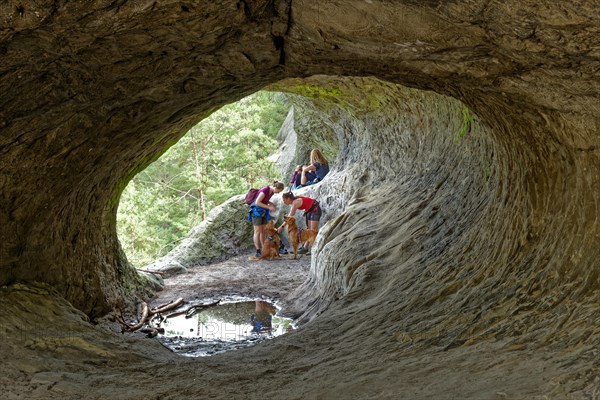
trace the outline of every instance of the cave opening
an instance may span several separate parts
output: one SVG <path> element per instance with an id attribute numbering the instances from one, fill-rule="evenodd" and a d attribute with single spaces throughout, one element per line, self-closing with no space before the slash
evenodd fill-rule
<path id="1" fill-rule="evenodd" d="M 287 116 L 290 106 L 289 100 L 277 92 L 260 91 L 236 102 L 222 107 L 190 129 L 158 159 L 134 177 L 121 194 L 117 216 L 117 231 L 119 239 L 130 263 L 140 268 L 165 255 L 180 243 L 192 229 L 208 218 L 209 212 L 234 196 L 245 192 L 249 187 L 262 186 L 276 179 L 283 181 L 282 173 L 273 160 L 278 154 L 277 135 Z"/>
<path id="2" fill-rule="evenodd" d="M 599 156 L 598 7 L 594 2 L 486 1 L 454 2 L 324 1 L 150 1 L 36 2 L 8 1 L 1 11 L 0 122 L 0 280 L 1 388 L 8 398 L 130 398 L 200 396 L 215 398 L 397 398 L 403 395 L 418 398 L 595 398 L 598 393 L 598 329 L 600 160 Z M 304 329 L 263 345 L 201 361 L 177 359 L 151 341 L 139 341 L 106 332 L 88 323 L 88 317 L 100 318 L 142 296 L 147 283 L 129 267 L 116 236 L 116 209 L 124 184 L 201 118 L 226 103 L 283 78 L 306 77 L 318 81 L 321 74 L 360 76 L 361 92 L 342 78 L 337 91 L 314 94 L 340 98 L 347 107 L 328 109 L 327 118 L 341 144 L 331 185 L 315 187 L 328 210 L 340 210 L 323 229 L 314 262 L 306 268 L 308 279 L 291 295 L 293 311 L 308 321 Z M 264 268 L 268 280 L 278 278 Z"/>
<path id="3" fill-rule="evenodd" d="M 329 357 L 367 360 L 383 342 L 390 352 L 438 349 L 453 362 L 464 360 L 463 349 L 487 352 L 490 346 L 518 346 L 522 345 L 509 330 L 537 329 L 548 321 L 544 317 L 526 327 L 523 322 L 532 316 L 511 297 L 515 294 L 522 302 L 544 294 L 539 278 L 532 287 L 523 287 L 517 278 L 532 261 L 522 250 L 533 245 L 543 230 L 535 216 L 528 222 L 514 208 L 534 211 L 534 205 L 549 205 L 548 199 L 525 196 L 511 187 L 523 189 L 534 182 L 542 192 L 549 189 L 545 182 L 554 182 L 556 170 L 539 168 L 549 161 L 540 156 L 553 157 L 552 144 L 538 142 L 539 136 L 523 138 L 511 131 L 494 130 L 461 102 L 433 93 L 412 89 L 371 78 L 333 78 L 312 77 L 304 83 L 309 86 L 318 83 L 336 94 L 333 108 L 318 97 L 316 108 L 339 140 L 339 156 L 329 184 L 315 187 L 324 205 L 336 211 L 322 230 L 327 240 L 318 244 L 319 262 L 312 266 L 308 277 L 291 296 L 291 312 L 307 325 L 305 330 L 275 343 L 264 343 L 270 358 L 280 358 L 279 365 L 291 365 L 307 351 L 303 340 L 310 341 L 310 351 L 319 351 L 318 357 L 326 364 Z M 64 338 L 44 337 L 29 345 L 36 349 L 52 343 L 61 351 L 73 345 Z M 47 296 L 42 305 L 63 315 L 66 305 L 55 306 L 45 289 L 29 289 L 35 298 Z M 504 290 L 494 274 L 494 268 L 501 268 L 502 278 L 517 288 L 498 301 Z M 232 360 L 243 363 L 263 356 L 256 350 L 244 349 L 250 352 Z M 515 166 L 529 161 L 531 166 L 524 175 L 513 174 Z M 413 362 L 432 362 L 431 358 L 414 356 Z M 517 231 L 517 241 L 506 241 L 506 235 Z M 500 363 L 510 364 L 513 360 L 504 352 Z M 351 345 L 347 347 L 331 345 L 334 339 Z M 366 367 L 378 372 L 378 366 L 366 361 Z M 120 350 L 131 342 L 122 339 L 123 343 L 114 347 Z M 370 312 L 368 320 L 359 316 L 366 310 Z M 464 251 L 473 248 L 487 249 L 483 252 Z M 147 352 L 148 344 L 134 350 Z M 161 352 L 157 359 L 164 360 L 169 357 Z M 19 297 L 21 304 L 27 304 L 26 297 Z M 553 183 L 550 192 L 561 188 Z M 517 318 L 504 318 L 512 312 Z M 487 342 L 491 334 L 494 341 L 491 345 Z"/>
<path id="4" fill-rule="evenodd" d="M 465 231 L 477 232 L 474 222 L 490 203 L 498 180 L 495 157 L 502 149 L 491 151 L 493 139 L 481 125 L 478 117 L 462 102 L 433 93 L 417 90 L 373 78 L 314 76 L 303 80 L 295 79 L 271 85 L 310 100 L 310 108 L 305 102 L 303 111 L 310 109 L 312 118 L 301 118 L 302 131 L 315 142 L 337 147 L 340 158 L 327 180 L 312 188 L 327 211 L 322 226 L 329 241 L 317 243 L 317 262 L 305 281 L 298 282 L 299 290 L 290 286 L 294 292 L 287 298 L 286 311 L 301 323 L 308 322 L 337 304 L 337 300 L 365 291 L 368 286 L 374 291 L 393 297 L 391 285 L 383 289 L 372 287 L 381 271 L 373 266 L 391 257 L 404 263 L 414 262 L 416 253 L 420 264 L 445 255 L 449 246 L 457 240 L 464 240 Z M 184 250 L 162 260 L 159 268 L 195 268 L 199 263 L 198 253 L 193 250 L 206 248 L 206 236 L 185 244 Z M 352 248 L 369 246 L 373 243 L 383 247 L 357 259 Z M 344 278 L 342 282 L 328 282 L 319 278 L 333 269 Z M 362 224 L 365 219 L 387 228 L 366 234 Z M 390 197 L 389 193 L 400 193 L 401 203 Z M 457 256 L 454 263 L 462 269 L 464 260 Z M 234 229 L 228 240 L 243 230 Z M 437 274 L 432 264 L 429 274 Z M 334 221 L 334 228 L 328 225 L 328 221 Z M 480 193 L 475 198 L 467 193 Z M 317 302 L 319 307 L 306 307 Z M 471 273 L 478 267 L 471 265 Z M 242 214 L 238 221 L 245 221 Z"/>
<path id="5" fill-rule="evenodd" d="M 269 91 L 260 91 L 219 109 L 193 127 L 155 161 L 131 180 L 121 194 L 117 216 L 117 233 L 129 262 L 139 268 L 164 256 L 181 242 L 193 227 L 207 219 L 211 210 L 251 187 L 262 187 L 276 180 L 285 183 L 286 191 L 297 187 L 289 182 L 296 166 L 308 163 L 312 149 L 319 149 L 333 167 L 339 151 L 339 138 L 323 120 L 311 98 L 319 87 L 307 85 L 298 95 L 287 89 L 286 93 L 274 91 L 285 86 L 272 85 Z M 206 260 L 198 260 L 201 265 Z"/>
<path id="6" fill-rule="evenodd" d="M 281 270 L 277 281 L 271 281 L 264 291 L 244 287 L 224 273 L 218 277 L 220 290 L 214 288 L 209 296 L 191 288 L 185 280 L 202 280 L 193 275 L 202 275 L 204 267 L 227 259 L 231 263 L 247 264 L 247 260 L 236 256 L 245 254 L 252 245 L 252 225 L 246 222 L 248 209 L 239 198 L 241 191 L 253 186 L 262 187 L 275 179 L 285 183 L 286 191 L 291 189 L 290 177 L 297 163 L 306 164 L 312 149 L 317 148 L 330 160 L 333 169 L 339 149 L 338 136 L 327 124 L 323 124 L 321 111 L 306 94 L 282 93 L 273 89 L 254 94 L 214 112 L 195 126 L 154 163 L 132 180 L 123 192 L 117 216 L 117 232 L 126 255 L 144 279 L 148 279 L 155 289 L 168 288 L 186 293 L 185 302 L 188 310 L 218 298 L 221 304 L 239 303 L 241 297 L 255 301 L 282 302 L 282 293 L 296 288 L 306 278 L 310 255 L 301 262 L 295 273 Z M 183 212 L 173 210 L 172 199 L 181 200 L 189 196 L 191 208 L 184 208 L 183 213 L 191 214 L 195 227 L 186 227 L 170 250 L 145 259 L 131 256 L 137 243 L 143 243 L 136 230 L 150 223 L 142 217 L 157 219 L 158 227 L 163 228 L 165 224 L 179 224 L 175 219 Z M 121 320 L 125 328 L 133 326 L 152 337 L 165 340 L 169 348 L 181 347 L 165 338 L 163 324 L 168 325 L 178 310 L 168 314 L 154 313 L 151 308 L 149 317 L 141 324 L 134 319 Z M 272 264 L 293 265 L 297 262 L 290 259 L 292 250 L 287 232 L 283 231 L 281 237 L 283 247 L 277 260 Z M 277 225 L 282 224 L 284 215 L 289 211 L 278 194 L 273 200 L 279 209 L 272 216 Z M 220 353 L 221 342 L 207 342 L 201 337 L 203 351 L 189 354 Z M 144 185 L 167 189 L 166 202 L 157 194 L 144 189 Z M 160 293 L 152 302 L 160 309 L 161 302 L 174 300 L 164 298 L 170 294 Z M 189 186 L 177 187 L 175 180 L 183 176 L 192 177 L 184 182 Z M 299 226 L 305 230 L 306 224 L 301 211 L 297 214 Z M 189 271 L 185 279 L 169 280 L 173 275 Z M 257 343 L 256 337 L 243 339 L 250 343 Z M 228 348 L 241 347 L 240 343 L 229 343 Z M 188 339 L 187 349 L 198 340 Z M 223 221 L 227 222 L 236 221 L 223 229 Z M 270 336 L 278 330 L 268 330 Z M 307 86 L 312 92 L 316 85 Z M 279 320 L 286 317 L 273 315 Z M 325 222 L 332 217 L 325 215 Z M 205 205 L 212 201 L 211 208 Z"/>

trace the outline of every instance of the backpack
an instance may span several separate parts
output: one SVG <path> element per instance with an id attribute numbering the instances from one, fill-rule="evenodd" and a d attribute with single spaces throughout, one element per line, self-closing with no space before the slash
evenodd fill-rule
<path id="1" fill-rule="evenodd" d="M 248 206 L 252 204 L 256 198 L 259 191 L 259 189 L 254 188 L 250 188 L 245 196 L 244 202 Z"/>

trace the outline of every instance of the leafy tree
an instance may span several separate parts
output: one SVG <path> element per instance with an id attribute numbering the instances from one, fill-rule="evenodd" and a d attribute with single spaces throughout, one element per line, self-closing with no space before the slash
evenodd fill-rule
<path id="1" fill-rule="evenodd" d="M 144 265 L 168 252 L 184 237 L 191 228 L 204 220 L 210 210 L 234 195 L 244 193 L 248 187 L 267 184 L 278 175 L 274 166 L 267 158 L 277 149 L 276 136 L 289 108 L 285 96 L 279 93 L 258 92 L 235 103 L 225 106 L 195 126 L 160 158 L 135 177 L 123 192 L 118 212 L 118 236 L 129 259 L 135 265 Z"/>

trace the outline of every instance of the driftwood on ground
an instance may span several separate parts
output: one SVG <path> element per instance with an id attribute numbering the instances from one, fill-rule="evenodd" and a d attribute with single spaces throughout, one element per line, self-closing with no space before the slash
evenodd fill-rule
<path id="1" fill-rule="evenodd" d="M 211 307 L 217 306 L 220 302 L 222 300 L 218 300 L 216 301 L 211 303 L 205 304 L 193 305 L 188 308 L 185 310 L 174 312 L 170 314 L 166 315 L 166 318 L 170 318 L 185 314 L 186 318 L 190 318 L 191 317 L 199 312 Z"/>
<path id="2" fill-rule="evenodd" d="M 156 316 L 168 311 L 176 309 L 185 303 L 184 298 L 179 298 L 172 302 L 152 308 L 148 307 L 147 303 L 143 302 L 141 304 L 142 310 L 141 317 L 138 323 L 132 324 L 126 323 L 123 317 L 121 317 L 119 322 L 123 325 L 123 331 L 133 332 L 141 328 Z M 218 300 L 214 302 L 206 304 L 193 305 L 182 311 L 177 311 L 161 317 L 156 327 L 151 327 L 147 329 L 143 330 L 143 332 L 148 334 L 149 337 L 153 337 L 160 333 L 160 324 L 166 319 L 181 315 L 185 315 L 186 318 L 189 318 L 201 311 L 208 308 L 216 306 L 222 301 Z"/>
<path id="3" fill-rule="evenodd" d="M 142 314 L 140 319 L 138 323 L 134 324 L 130 324 L 124 321 L 122 317 L 119 322 L 123 325 L 125 331 L 135 331 L 141 328 L 147 322 L 149 318 L 156 314 L 175 309 L 179 307 L 185 303 L 184 298 L 179 298 L 172 302 L 150 309 L 145 301 L 141 303 L 142 307 Z"/>

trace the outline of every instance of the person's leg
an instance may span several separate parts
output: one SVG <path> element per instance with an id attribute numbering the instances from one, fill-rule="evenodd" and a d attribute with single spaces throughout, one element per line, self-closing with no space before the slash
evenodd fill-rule
<path id="1" fill-rule="evenodd" d="M 280 241 L 279 252 L 281 254 L 288 254 L 288 253 L 285 246 L 284 242 L 283 237 L 280 237 Z"/>
<path id="2" fill-rule="evenodd" d="M 259 233 L 260 247 L 258 248 L 261 248 L 265 241 L 265 230 L 266 224 L 264 224 L 259 226 Z"/>
<path id="3" fill-rule="evenodd" d="M 306 217 L 306 221 L 307 229 L 313 230 L 317 232 L 318 232 L 319 223 L 322 213 L 322 209 L 321 211 L 320 205 L 317 204 L 315 208 L 312 212 L 308 213 Z M 308 248 L 309 242 L 307 241 L 303 246 L 304 248 Z"/>
<path id="4" fill-rule="evenodd" d="M 295 187 L 300 187 L 302 183 L 301 181 L 303 174 L 301 171 L 298 171 L 295 178 Z"/>
<path id="5" fill-rule="evenodd" d="M 261 247 L 260 237 L 261 233 L 261 225 L 254 225 L 254 232 L 253 239 L 256 251 L 257 250 L 258 251 Z"/>
<path id="6" fill-rule="evenodd" d="M 256 251 L 257 256 L 259 256 L 261 251 L 262 245 L 264 241 L 265 224 L 264 217 L 254 218 L 253 217 L 254 231 L 253 239 Z"/>
<path id="7" fill-rule="evenodd" d="M 305 172 L 303 170 L 301 177 L 301 184 L 304 185 L 308 182 L 310 182 L 314 181 L 315 178 L 316 180 L 316 174 L 311 171 Z"/>

